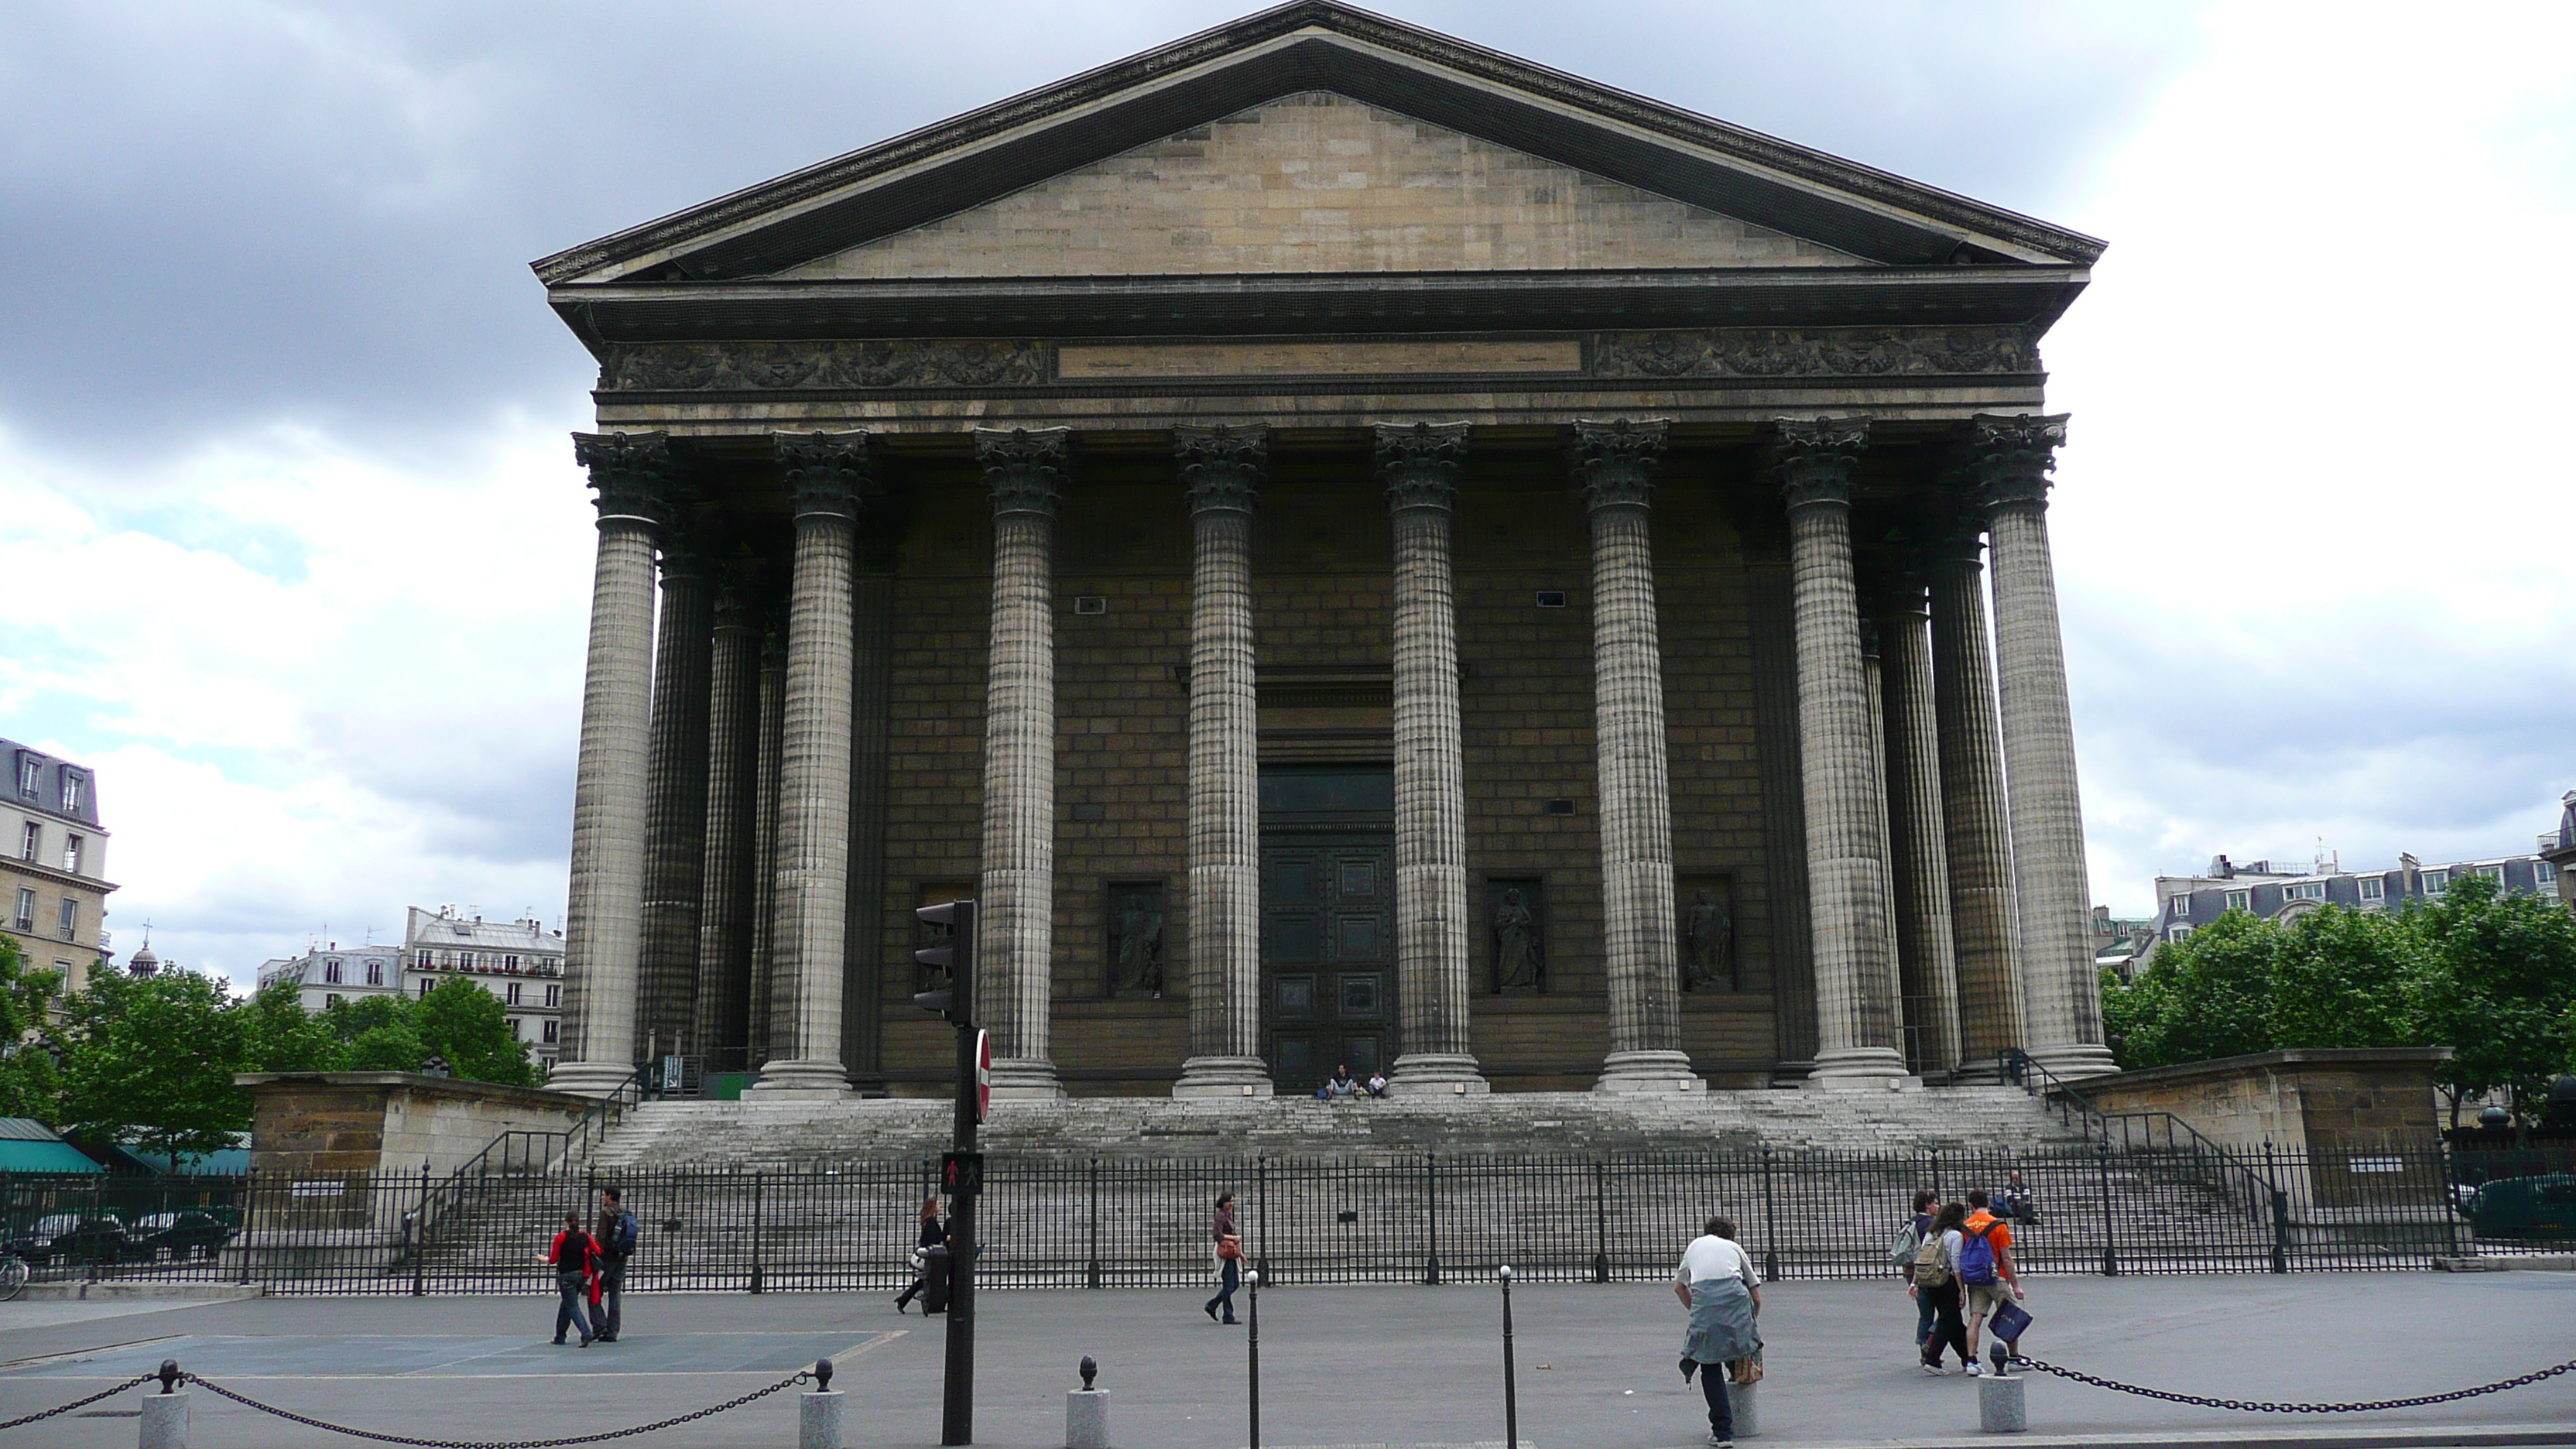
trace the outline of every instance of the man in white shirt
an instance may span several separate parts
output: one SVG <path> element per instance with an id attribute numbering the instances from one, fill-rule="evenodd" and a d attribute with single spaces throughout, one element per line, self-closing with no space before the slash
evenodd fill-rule
<path id="1" fill-rule="evenodd" d="M 1720 1216 L 1707 1221 L 1703 1235 L 1690 1242 L 1674 1274 L 1673 1291 L 1690 1317 L 1681 1369 L 1687 1380 L 1696 1370 L 1710 1414 L 1710 1445 L 1725 1449 L 1732 1444 L 1732 1414 L 1725 1385 L 1727 1363 L 1754 1355 L 1762 1342 L 1753 1322 L 1760 1308 L 1759 1278 L 1748 1255 L 1734 1240 L 1735 1224 Z"/>

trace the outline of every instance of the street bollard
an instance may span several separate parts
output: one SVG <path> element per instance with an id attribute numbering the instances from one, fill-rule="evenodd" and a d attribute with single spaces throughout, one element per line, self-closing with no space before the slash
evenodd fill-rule
<path id="1" fill-rule="evenodd" d="M 1502 1338 L 1506 1424 L 1505 1449 L 1519 1449 L 1520 1442 L 1517 1433 L 1517 1407 L 1513 1323 L 1511 1297 L 1512 1269 L 1506 1264 L 1499 1267 L 1502 1308 Z"/>
<path id="2" fill-rule="evenodd" d="M 818 1387 L 800 1397 L 799 1449 L 842 1449 L 843 1443 L 845 1393 L 829 1388 L 834 1369 L 830 1359 L 817 1360 L 813 1371 Z"/>
<path id="3" fill-rule="evenodd" d="M 1065 1449 L 1110 1449 L 1110 1393 L 1094 1388 L 1097 1365 L 1093 1358 L 1085 1355 L 1080 1364 L 1083 1387 L 1067 1392 Z"/>
<path id="4" fill-rule="evenodd" d="M 1994 1345 L 1989 1373 L 1979 1380 L 1980 1431 L 1987 1433 L 2021 1433 L 2027 1430 L 2025 1399 L 2026 1377 L 2007 1375 L 2008 1357 L 2002 1345 Z"/>
<path id="5" fill-rule="evenodd" d="M 1755 1437 L 1760 1434 L 1760 1385 L 1755 1383 L 1729 1383 L 1727 1388 L 1734 1435 L 1739 1439 Z M 1723 1372 L 1723 1365 L 1707 1365 L 1701 1372 Z"/>
<path id="6" fill-rule="evenodd" d="M 161 1390 L 156 1394 L 147 1393 L 143 1399 L 139 1433 L 139 1449 L 187 1449 L 190 1395 L 176 1389 L 180 1376 L 175 1360 L 165 1360 L 160 1369 Z"/>
<path id="7" fill-rule="evenodd" d="M 1259 1293 L 1262 1275 L 1257 1269 L 1244 1274 L 1244 1281 L 1248 1289 L 1248 1384 L 1247 1402 L 1248 1416 L 1248 1449 L 1260 1449 L 1260 1380 L 1258 1351 L 1259 1339 Z"/>

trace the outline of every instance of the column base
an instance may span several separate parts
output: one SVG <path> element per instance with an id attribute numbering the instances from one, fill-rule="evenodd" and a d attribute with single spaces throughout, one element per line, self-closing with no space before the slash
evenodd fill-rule
<path id="1" fill-rule="evenodd" d="M 616 1092 L 634 1078 L 637 1068 L 631 1064 L 595 1061 L 559 1062 L 545 1082 L 546 1088 L 556 1091 L 594 1097 L 606 1097 Z"/>
<path id="2" fill-rule="evenodd" d="M 1956 1086 L 1983 1086 L 2002 1085 L 2005 1081 L 2000 1063 L 1996 1056 L 1990 1054 L 1982 1058 L 1967 1058 L 1948 1074 L 1948 1084 Z"/>
<path id="3" fill-rule="evenodd" d="M 2120 1070 L 2106 1045 L 2071 1043 L 2059 1045 L 2032 1047 L 2027 1052 L 2035 1062 L 2060 1080 L 2070 1082 L 2090 1077 L 2112 1074 Z"/>
<path id="4" fill-rule="evenodd" d="M 1249 1056 L 1204 1056 L 1185 1059 L 1181 1076 L 1172 1089 L 1172 1096 L 1177 1099 L 1259 1098 L 1273 1096 L 1273 1085 L 1262 1058 Z"/>
<path id="5" fill-rule="evenodd" d="M 761 1100 L 832 1100 L 849 1095 L 849 1083 L 840 1062 L 825 1060 L 773 1060 L 762 1067 L 750 1090 Z"/>
<path id="6" fill-rule="evenodd" d="M 1593 1091 L 1607 1093 L 1682 1093 L 1706 1091 L 1706 1082 L 1693 1072 L 1686 1053 L 1676 1050 L 1640 1050 L 1610 1053 L 1604 1058 L 1603 1069 Z"/>
<path id="7" fill-rule="evenodd" d="M 996 1057 L 991 1070 L 991 1095 L 996 1100 L 1052 1100 L 1066 1097 L 1053 1063 L 1045 1058 L 1014 1059 Z"/>
<path id="8" fill-rule="evenodd" d="M 1892 1048 L 1879 1047 L 1820 1052 L 1804 1085 L 1809 1090 L 1843 1091 L 1921 1088 L 1920 1079 L 1909 1076 L 1901 1055 Z"/>
<path id="9" fill-rule="evenodd" d="M 1389 1096 L 1428 1097 L 1489 1094 L 1491 1085 L 1482 1077 L 1479 1062 L 1469 1053 L 1419 1053 L 1398 1056 L 1389 1083 Z"/>

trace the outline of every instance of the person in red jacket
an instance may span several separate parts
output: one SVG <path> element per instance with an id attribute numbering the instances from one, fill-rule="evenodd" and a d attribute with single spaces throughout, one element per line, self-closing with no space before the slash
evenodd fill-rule
<path id="1" fill-rule="evenodd" d="M 580 1214 L 567 1212 L 563 1219 L 564 1227 L 555 1236 L 544 1260 L 555 1267 L 560 1297 L 558 1316 L 552 1342 L 557 1346 L 564 1344 L 566 1327 L 578 1329 L 580 1347 L 590 1347 L 595 1337 L 584 1313 L 583 1300 L 599 1262 L 596 1242 L 582 1228 Z"/>

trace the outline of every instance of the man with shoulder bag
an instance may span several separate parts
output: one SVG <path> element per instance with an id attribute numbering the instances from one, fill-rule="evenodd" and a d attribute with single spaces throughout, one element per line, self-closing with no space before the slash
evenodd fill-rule
<path id="1" fill-rule="evenodd" d="M 622 1288 L 627 1264 L 639 1241 L 640 1232 L 637 1219 L 623 1207 L 621 1190 L 613 1186 L 600 1189 L 600 1204 L 595 1235 L 600 1259 L 599 1282 L 603 1320 L 595 1340 L 604 1343 L 617 1341 L 622 1327 Z"/>

